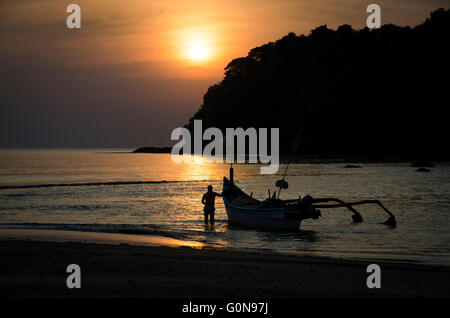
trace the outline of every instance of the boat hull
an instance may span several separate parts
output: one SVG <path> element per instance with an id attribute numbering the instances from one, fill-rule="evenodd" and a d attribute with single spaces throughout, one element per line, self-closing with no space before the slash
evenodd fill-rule
<path id="1" fill-rule="evenodd" d="M 233 206 L 224 202 L 229 222 L 235 224 L 251 227 L 264 229 L 277 230 L 297 230 L 301 224 L 301 220 L 291 219 L 286 218 L 285 212 L 282 210 L 248 210 Z"/>

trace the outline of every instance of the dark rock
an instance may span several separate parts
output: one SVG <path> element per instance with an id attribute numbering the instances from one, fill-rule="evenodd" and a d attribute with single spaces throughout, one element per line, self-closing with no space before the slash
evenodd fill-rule
<path id="1" fill-rule="evenodd" d="M 171 147 L 142 147 L 133 151 L 132 153 L 171 153 Z"/>
<path id="2" fill-rule="evenodd" d="M 430 172 L 430 170 L 423 167 L 419 168 L 415 171 L 418 172 Z"/>

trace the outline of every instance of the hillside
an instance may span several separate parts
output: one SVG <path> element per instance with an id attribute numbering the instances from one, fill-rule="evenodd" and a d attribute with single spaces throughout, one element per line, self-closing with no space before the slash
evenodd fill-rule
<path id="1" fill-rule="evenodd" d="M 209 87 L 203 98 L 203 103 L 185 127 L 192 129 L 194 119 L 202 119 L 204 129 L 212 126 L 224 129 L 228 127 L 280 127 L 281 153 L 290 153 L 295 136 L 299 130 L 304 129 L 298 147 L 300 154 L 326 156 L 379 155 L 404 155 L 418 157 L 437 157 L 450 154 L 446 143 L 450 128 L 447 122 L 449 60 L 450 10 L 439 9 L 435 11 L 421 24 L 412 28 L 408 26 L 385 25 L 375 30 L 354 30 L 350 25 L 343 25 L 334 31 L 324 26 L 316 27 L 308 36 L 290 33 L 281 39 L 250 50 L 247 56 L 234 59 L 226 66 L 223 80 Z"/>

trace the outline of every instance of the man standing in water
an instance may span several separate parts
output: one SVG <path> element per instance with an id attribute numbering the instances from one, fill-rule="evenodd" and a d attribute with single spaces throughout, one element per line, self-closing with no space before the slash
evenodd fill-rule
<path id="1" fill-rule="evenodd" d="M 208 221 L 208 215 L 210 215 L 210 220 L 211 224 L 214 223 L 215 200 L 216 195 L 217 196 L 221 197 L 223 195 L 212 191 L 214 190 L 213 189 L 212 184 L 207 187 L 208 191 L 203 195 L 202 200 L 202 204 L 204 204 L 204 217 L 205 217 L 204 221 L 207 225 Z"/>

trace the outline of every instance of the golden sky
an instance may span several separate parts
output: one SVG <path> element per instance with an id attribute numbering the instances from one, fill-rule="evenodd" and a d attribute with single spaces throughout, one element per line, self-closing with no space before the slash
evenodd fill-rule
<path id="1" fill-rule="evenodd" d="M 2 6 L 1 22 L 2 30 L 3 56 L 32 57 L 46 60 L 50 59 L 62 64 L 73 65 L 124 64 L 140 62 L 151 63 L 152 68 L 142 70 L 144 77 L 147 71 L 157 72 L 159 76 L 178 77 L 207 76 L 220 78 L 223 73 L 223 67 L 233 58 L 246 55 L 251 48 L 278 39 L 291 31 L 300 34 L 308 34 L 311 29 L 326 23 L 331 29 L 346 23 L 362 29 L 368 14 L 364 11 L 368 3 L 354 0 L 341 1 L 323 0 L 319 1 L 295 0 L 280 1 L 266 0 L 225 0 L 221 1 L 203 0 L 129 0 L 79 0 L 74 2 L 81 6 L 82 14 L 82 29 L 69 31 L 65 26 L 66 6 L 72 2 L 59 0 L 26 0 L 16 1 L 8 0 Z M 421 23 L 430 11 L 449 1 L 398 1 L 378 1 L 382 8 L 382 23 L 413 24 Z M 195 60 L 189 55 L 196 45 L 207 52 L 205 59 Z"/>
<path id="2" fill-rule="evenodd" d="M 128 111 L 137 118 L 147 117 L 168 128 L 162 133 L 156 131 L 136 131 L 135 135 L 146 133 L 155 137 L 149 137 L 149 143 L 166 143 L 161 140 L 173 126 L 184 124 L 200 105 L 208 86 L 217 82 L 222 78 L 224 68 L 232 59 L 246 55 L 252 48 L 280 38 L 290 32 L 307 35 L 313 28 L 325 24 L 334 29 L 343 24 L 350 24 L 356 29 L 364 28 L 367 15 L 366 8 L 371 2 L 352 0 L 182 0 L 70 0 L 1 0 L 0 5 L 0 65 L 3 71 L 1 82 L 7 96 L 3 102 L 7 107 L 22 107 L 24 111 L 39 108 L 39 114 L 50 108 L 54 119 L 62 115 L 53 111 L 61 106 L 62 95 L 69 93 L 67 84 L 78 91 L 77 106 L 65 106 L 74 119 L 81 113 L 80 120 L 85 127 L 88 114 L 84 109 L 97 116 L 89 120 L 96 122 L 105 114 L 101 104 L 109 103 L 115 112 L 120 112 L 126 103 Z M 375 2 L 381 6 L 382 24 L 415 25 L 423 22 L 430 12 L 440 7 L 448 8 L 450 0 L 384 0 Z M 66 8 L 71 2 L 81 6 L 81 29 L 68 30 L 66 26 Z M 28 95 L 38 91 L 41 99 L 20 100 L 18 93 L 13 90 L 20 86 Z M 133 127 L 112 114 L 108 122 L 102 124 L 106 127 L 111 123 Z M 178 114 L 170 120 L 170 110 L 179 110 Z M 101 128 L 95 127 L 88 131 L 96 133 Z M 0 139 L 0 147 L 10 142 Z M 106 96 L 113 91 L 117 94 L 114 98 Z M 14 111 L 10 109 L 4 115 L 11 115 Z M 47 134 L 53 137 L 56 128 Z M 93 97 L 93 90 L 98 94 L 106 94 Z M 125 91 L 121 96 L 118 87 Z M 135 138 L 130 132 L 129 139 Z M 119 82 L 124 78 L 130 81 Z"/>

